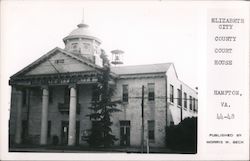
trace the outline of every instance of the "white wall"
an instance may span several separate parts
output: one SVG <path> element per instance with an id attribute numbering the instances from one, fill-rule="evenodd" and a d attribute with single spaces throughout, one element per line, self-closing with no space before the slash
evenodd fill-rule
<path id="1" fill-rule="evenodd" d="M 194 111 L 189 110 L 189 100 L 188 100 L 187 101 L 187 107 L 186 111 L 183 107 L 184 107 L 184 92 L 188 93 L 187 94 L 187 99 L 190 99 L 189 98 L 190 95 L 195 98 L 197 99 L 197 95 L 196 91 L 191 88 L 179 80 L 176 74 L 173 64 L 172 64 L 167 72 L 167 81 L 168 99 L 168 109 L 167 113 L 168 117 L 167 123 L 168 127 L 172 121 L 175 125 L 178 124 L 181 120 L 181 108 L 183 108 L 182 113 L 182 119 L 189 117 L 196 116 L 196 113 L 192 112 Z M 177 101 L 178 95 L 177 89 L 181 89 L 182 86 L 182 107 L 178 105 L 178 99 Z M 174 87 L 174 103 L 170 102 L 170 85 L 173 85 Z"/>

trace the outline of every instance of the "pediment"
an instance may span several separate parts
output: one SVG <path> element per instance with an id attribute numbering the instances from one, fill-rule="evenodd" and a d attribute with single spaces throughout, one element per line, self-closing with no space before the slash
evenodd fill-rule
<path id="1" fill-rule="evenodd" d="M 13 76 L 13 77 L 34 75 L 55 74 L 62 73 L 81 72 L 90 71 L 94 71 L 101 67 L 99 67 L 92 63 L 88 61 L 78 57 L 59 48 L 56 48 L 51 51 L 34 62 L 19 72 L 14 75 Z"/>
<path id="2" fill-rule="evenodd" d="M 60 52 L 57 52 L 57 53 L 40 64 L 36 67 L 25 74 L 25 75 L 29 75 L 48 74 L 55 74 L 59 73 L 78 72 L 87 71 L 91 71 L 95 70 L 93 68 L 78 61 Z"/>

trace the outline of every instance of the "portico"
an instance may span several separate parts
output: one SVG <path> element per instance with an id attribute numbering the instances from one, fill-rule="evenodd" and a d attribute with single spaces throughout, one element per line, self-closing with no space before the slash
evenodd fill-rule
<path id="1" fill-rule="evenodd" d="M 13 88 L 13 90 L 16 96 L 16 117 L 15 138 L 14 140 L 15 144 L 19 144 L 23 143 L 24 136 L 22 136 L 24 128 L 22 124 L 23 120 L 27 120 L 28 127 L 32 123 L 32 119 L 28 120 L 30 113 L 29 115 L 28 111 L 36 107 L 31 106 L 36 103 L 32 100 L 26 107 L 30 109 L 25 109 L 24 101 L 26 102 L 25 98 L 29 98 L 40 97 L 41 103 L 39 108 L 40 114 L 40 132 L 39 145 L 48 145 L 48 130 L 52 130 L 48 128 L 49 114 L 50 116 L 49 109 L 55 108 L 56 114 L 58 117 L 62 117 L 61 121 L 68 121 L 67 137 L 67 145 L 72 146 L 76 145 L 77 140 L 76 135 L 76 129 L 77 115 L 79 115 L 81 111 L 83 112 L 87 106 L 78 102 L 78 98 L 79 88 L 83 89 L 87 86 L 97 83 L 98 72 L 79 72 L 81 73 L 61 74 L 57 74 L 38 76 L 33 76 L 13 77 L 9 83 Z M 61 89 L 65 89 L 64 94 L 59 95 L 65 98 L 57 98 L 55 104 L 50 104 L 50 99 L 54 99 L 52 98 L 58 96 L 50 92 L 54 89 L 60 88 Z M 29 91 L 29 96 L 25 91 Z M 69 93 L 65 93 L 68 89 Z M 36 93 L 42 93 L 40 94 L 34 94 Z M 33 100 L 39 100 L 38 98 Z"/>

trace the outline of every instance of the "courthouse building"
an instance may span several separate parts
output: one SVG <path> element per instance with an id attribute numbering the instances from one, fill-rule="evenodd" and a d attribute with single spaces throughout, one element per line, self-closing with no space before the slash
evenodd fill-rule
<path id="1" fill-rule="evenodd" d="M 92 94 L 92 87 L 97 81 L 97 76 L 100 74 L 103 67 L 103 61 L 100 56 L 102 51 L 100 47 L 101 40 L 93 35 L 86 24 L 80 23 L 77 28 L 64 38 L 65 48 L 63 49 L 56 47 L 26 67 L 10 77 L 9 84 L 12 88 L 11 97 L 11 105 L 9 127 L 10 144 L 32 144 L 49 145 L 55 143 L 66 146 L 83 145 L 88 145 L 84 138 L 89 134 L 89 130 L 92 125 L 92 121 L 87 115 L 91 112 L 89 108 L 91 106 Z M 145 88 L 144 103 L 144 141 L 148 140 L 150 146 L 159 147 L 165 146 L 166 128 L 172 124 L 177 124 L 186 117 L 197 116 L 197 91 L 193 89 L 178 79 L 177 73 L 173 63 L 163 63 L 161 64 L 155 64 L 128 66 L 111 66 L 111 82 L 115 88 L 115 92 L 114 99 L 123 101 L 116 107 L 122 111 L 112 114 L 112 133 L 119 139 L 114 144 L 118 146 L 140 146 L 142 134 L 142 110 L 141 106 L 142 98 L 142 88 L 143 84 Z"/>

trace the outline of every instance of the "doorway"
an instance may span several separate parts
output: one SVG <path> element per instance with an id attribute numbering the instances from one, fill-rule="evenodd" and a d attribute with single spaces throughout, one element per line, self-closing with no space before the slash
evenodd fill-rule
<path id="1" fill-rule="evenodd" d="M 130 146 L 130 121 L 120 121 L 120 145 L 123 146 Z"/>
<path id="2" fill-rule="evenodd" d="M 61 126 L 61 144 L 63 145 L 67 145 L 68 143 L 68 137 L 69 123 L 68 121 L 62 121 Z"/>
<path id="3" fill-rule="evenodd" d="M 69 126 L 69 121 L 62 121 L 61 124 L 61 143 L 62 145 L 66 145 L 68 144 L 68 140 Z M 80 122 L 78 121 L 76 121 L 76 145 L 80 144 L 79 143 L 79 138 L 80 126 Z"/>

